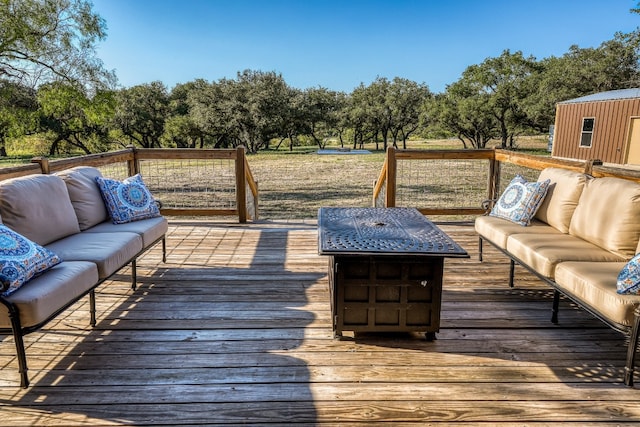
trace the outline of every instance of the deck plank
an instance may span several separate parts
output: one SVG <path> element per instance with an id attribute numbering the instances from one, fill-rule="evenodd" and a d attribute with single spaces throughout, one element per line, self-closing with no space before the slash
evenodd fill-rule
<path id="1" fill-rule="evenodd" d="M 487 247 L 483 263 L 477 261 L 477 238 L 470 225 L 440 225 L 472 255 L 470 259 L 446 260 L 440 333 L 436 342 L 426 342 L 420 334 L 347 334 L 342 340 L 334 339 L 331 330 L 326 258 L 317 255 L 317 231 L 313 221 L 298 223 L 270 222 L 245 225 L 184 221 L 170 223 L 168 263 L 162 263 L 159 249 L 154 249 L 138 261 L 139 288 L 132 292 L 127 268 L 98 289 L 98 325 L 93 329 L 88 326 L 88 301 L 79 301 L 44 329 L 25 337 L 33 387 L 20 389 L 12 338 L 3 336 L 0 345 L 0 426 L 42 425 L 57 426 L 144 425 L 364 425 L 376 423 L 516 426 L 525 424 L 577 426 L 640 422 L 640 392 L 621 383 L 626 349 L 624 337 L 562 299 L 559 325 L 550 324 L 551 290 L 520 267 L 516 271 L 516 288 L 508 288 L 508 261 L 496 251 Z"/>

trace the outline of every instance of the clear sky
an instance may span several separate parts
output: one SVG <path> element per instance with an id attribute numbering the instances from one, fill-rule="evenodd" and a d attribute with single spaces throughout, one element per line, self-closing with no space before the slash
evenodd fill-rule
<path id="1" fill-rule="evenodd" d="M 539 59 L 566 54 L 571 45 L 598 47 L 602 42 L 613 39 L 616 32 L 630 32 L 640 26 L 640 15 L 628 12 L 639 3 L 635 0 L 257 0 L 93 0 L 94 10 L 107 21 L 108 37 L 98 45 L 98 54 L 107 68 L 115 70 L 121 86 L 127 87 L 159 80 L 169 88 L 200 78 L 210 81 L 236 78 L 238 72 L 248 69 L 280 73 L 288 85 L 301 89 L 320 86 L 349 93 L 361 83 L 368 85 L 378 77 L 400 77 L 427 84 L 432 92 L 443 92 L 448 84 L 457 81 L 467 66 L 481 63 L 485 58 L 498 56 L 506 49 Z"/>

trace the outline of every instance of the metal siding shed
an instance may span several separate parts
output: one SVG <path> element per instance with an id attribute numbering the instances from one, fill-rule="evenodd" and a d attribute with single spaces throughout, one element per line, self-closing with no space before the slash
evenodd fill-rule
<path id="1" fill-rule="evenodd" d="M 610 163 L 619 164 L 640 164 L 640 88 L 631 88 L 597 93 L 557 103 L 553 150 L 551 154 L 555 157 L 586 160 L 597 159 Z M 595 122 L 591 144 L 587 146 L 581 146 L 581 140 L 583 120 L 591 117 Z"/>

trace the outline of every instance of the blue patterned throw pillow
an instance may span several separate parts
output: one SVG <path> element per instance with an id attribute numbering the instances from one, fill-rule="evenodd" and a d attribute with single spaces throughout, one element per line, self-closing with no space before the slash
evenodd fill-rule
<path id="1" fill-rule="evenodd" d="M 545 198 L 551 180 L 547 180 L 540 182 L 529 182 L 520 175 L 516 175 L 509 184 L 494 206 L 489 215 L 509 220 L 523 226 L 528 226 Z"/>
<path id="2" fill-rule="evenodd" d="M 10 295 L 35 276 L 42 273 L 62 261 L 55 253 L 33 242 L 21 235 L 15 232 L 4 225 L 0 224 L 0 288 L 2 291 L 1 295 L 6 296 Z"/>
<path id="3" fill-rule="evenodd" d="M 619 294 L 640 295 L 640 254 L 632 258 L 623 268 L 620 272 L 617 278 L 617 293 Z"/>
<path id="4" fill-rule="evenodd" d="M 122 181 L 113 180 L 98 176 L 94 179 L 98 185 L 106 207 L 111 219 L 114 224 L 121 224 L 143 219 L 151 218 L 160 216 L 159 209 L 153 197 L 145 185 L 139 173 Z"/>

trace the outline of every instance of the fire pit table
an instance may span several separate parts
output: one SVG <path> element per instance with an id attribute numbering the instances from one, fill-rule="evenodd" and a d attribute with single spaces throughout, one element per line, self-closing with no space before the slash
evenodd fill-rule
<path id="1" fill-rule="evenodd" d="M 318 215 L 318 240 L 319 254 L 329 256 L 329 283 L 334 337 L 341 337 L 344 330 L 358 332 L 424 332 L 428 340 L 433 340 L 439 330 L 444 259 L 448 257 L 469 258 L 468 253 L 416 209 L 410 208 L 320 208 Z"/>

